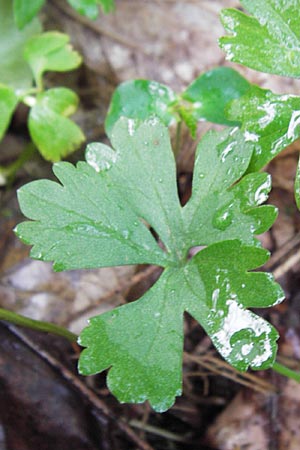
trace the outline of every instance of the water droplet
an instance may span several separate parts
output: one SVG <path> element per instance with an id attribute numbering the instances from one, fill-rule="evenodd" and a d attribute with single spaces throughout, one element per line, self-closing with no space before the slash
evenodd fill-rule
<path id="1" fill-rule="evenodd" d="M 213 226 L 218 229 L 223 231 L 227 229 L 232 223 L 233 219 L 233 213 L 231 207 L 232 209 L 233 204 L 229 204 L 231 205 L 226 205 L 223 207 L 217 210 L 213 218 Z"/>

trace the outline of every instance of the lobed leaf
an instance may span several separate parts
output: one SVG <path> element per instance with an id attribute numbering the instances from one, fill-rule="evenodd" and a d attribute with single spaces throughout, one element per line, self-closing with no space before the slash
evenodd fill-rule
<path id="1" fill-rule="evenodd" d="M 74 92 L 66 88 L 53 88 L 37 95 L 36 102 L 31 109 L 29 115 L 28 125 L 31 137 L 33 141 L 45 159 L 55 162 L 58 161 L 72 152 L 84 142 L 85 138 L 80 128 L 72 121 L 67 117 L 76 111 L 78 102 L 78 97 Z"/>
<path id="2" fill-rule="evenodd" d="M 42 87 L 42 75 L 47 71 L 57 71 L 62 72 L 71 70 L 77 68 L 81 63 L 81 57 L 77 52 L 73 50 L 69 42 L 70 39 L 68 35 L 58 32 L 46 32 L 33 37 L 27 41 L 24 51 L 24 58 L 28 63 L 34 75 L 35 81 L 38 87 Z"/>
<path id="3" fill-rule="evenodd" d="M 154 227 L 163 240 L 167 248 L 171 248 L 177 236 L 171 233 L 171 227 L 180 236 L 182 227 L 179 201 L 177 196 L 175 166 L 169 141 L 168 131 L 162 126 L 152 122 L 142 125 L 134 131 L 132 122 L 123 119 L 113 134 L 114 150 L 102 145 L 88 146 L 87 157 L 89 164 L 80 162 L 76 168 L 64 162 L 54 166 L 54 171 L 64 187 L 56 183 L 47 181 L 30 183 L 19 191 L 19 201 L 24 214 L 36 222 L 26 222 L 17 228 L 18 233 L 23 240 L 34 245 L 31 256 L 35 258 L 55 261 L 54 268 L 59 270 L 140 263 L 166 265 L 167 256 L 157 245 L 151 233 L 145 225 L 145 221 Z"/>
<path id="4" fill-rule="evenodd" d="M 90 324 L 81 334 L 80 344 L 86 348 L 80 357 L 79 371 L 87 376 L 109 368 L 108 386 L 121 402 L 142 402 L 148 399 L 154 409 L 161 412 L 169 408 L 181 391 L 181 369 L 183 338 L 183 314 L 187 311 L 205 328 L 219 352 L 238 370 L 246 370 L 249 366 L 255 369 L 271 367 L 275 359 L 277 332 L 271 325 L 248 310 L 247 307 L 268 307 L 283 300 L 282 291 L 269 274 L 248 272 L 260 266 L 268 259 L 268 252 L 260 248 L 253 235 L 267 229 L 275 219 L 276 211 L 272 206 L 258 206 L 266 200 L 270 187 L 270 179 L 267 174 L 250 174 L 242 178 L 251 158 L 254 144 L 244 141 L 242 132 L 235 128 L 206 135 L 197 150 L 194 173 L 192 197 L 184 208 L 180 207 L 176 183 L 176 167 L 167 129 L 156 119 L 141 122 L 123 118 L 116 123 L 111 135 L 113 149 L 102 144 L 88 146 L 86 157 L 88 163 L 81 162 L 75 167 L 65 162 L 54 165 L 54 172 L 61 184 L 46 180 L 32 182 L 20 189 L 18 195 L 22 211 L 31 220 L 18 225 L 16 232 L 23 241 L 34 246 L 30 255 L 35 258 L 54 261 L 55 270 L 127 264 L 148 263 L 161 265 L 165 270 L 156 284 L 138 300 L 91 319 Z M 192 258 L 188 258 L 190 247 L 207 246 Z M 152 227 L 162 242 L 159 246 L 151 232 Z M 227 214 L 230 209 L 230 222 Z"/>
<path id="5" fill-rule="evenodd" d="M 122 116 L 133 119 L 146 120 L 153 116 L 157 117 L 167 126 L 176 120 L 169 107 L 176 101 L 176 95 L 171 89 L 166 86 L 154 81 L 144 80 L 135 80 L 131 81 L 126 81 L 120 84 L 114 92 L 105 121 L 105 131 L 110 138 L 113 127 Z"/>
<path id="6" fill-rule="evenodd" d="M 16 25 L 19 29 L 23 29 L 28 23 L 32 21 L 32 20 L 39 11 L 44 4 L 46 0 L 13 0 L 14 16 Z"/>
<path id="7" fill-rule="evenodd" d="M 234 9 L 224 9 L 221 15 L 221 19 L 225 29 L 230 35 L 220 38 L 220 47 L 227 53 L 227 59 L 239 63 L 256 70 L 269 73 L 299 78 L 300 76 L 300 30 L 299 26 L 300 16 L 300 0 L 267 0 L 263 1 L 257 0 L 241 0 L 241 3 L 252 16 L 249 16 L 242 12 Z"/>
<path id="8" fill-rule="evenodd" d="M 262 89 L 256 86 L 252 86 L 244 96 L 237 100 L 231 103 L 228 109 L 228 117 L 232 120 L 239 120 L 242 124 L 242 128 L 246 141 L 252 142 L 254 146 L 253 156 L 249 165 L 248 172 L 253 172 L 261 169 L 287 146 L 296 140 L 300 135 L 300 97 L 293 95 L 277 95 L 268 90 Z"/>
<path id="9" fill-rule="evenodd" d="M 184 100 L 192 103 L 192 108 L 188 110 L 192 116 L 196 121 L 205 120 L 215 123 L 227 125 L 238 125 L 237 121 L 233 120 L 229 120 L 225 113 L 225 106 L 231 101 L 242 96 L 250 88 L 250 83 L 235 70 L 227 67 L 219 67 L 204 73 L 199 77 L 194 80 L 182 94 L 181 97 Z"/>
<path id="10" fill-rule="evenodd" d="M 226 360 L 239 370 L 245 370 L 250 366 L 255 369 L 272 367 L 276 353 L 277 331 L 267 322 L 244 308 L 248 306 L 269 306 L 282 300 L 282 291 L 269 275 L 261 273 L 248 273 L 248 269 L 255 268 L 267 260 L 267 252 L 261 249 L 243 246 L 239 241 L 226 241 L 210 246 L 200 252 L 183 268 L 172 268 L 165 270 L 158 282 L 140 299 L 91 319 L 88 326 L 81 334 L 79 342 L 86 349 L 82 352 L 79 363 L 79 371 L 84 375 L 91 375 L 110 368 L 107 381 L 110 390 L 121 402 L 138 403 L 148 400 L 156 411 L 163 412 L 172 406 L 176 396 L 181 395 L 182 383 L 183 317 L 185 310 L 194 316 L 210 335 L 216 347 Z"/>
<path id="11" fill-rule="evenodd" d="M 13 89 L 7 86 L 0 84 L 0 140 L 4 135 L 9 124 L 13 113 L 17 105 L 18 101 Z"/>
<path id="12" fill-rule="evenodd" d="M 80 14 L 84 15 L 93 20 L 95 20 L 98 16 L 99 10 L 99 6 L 101 6 L 104 13 L 107 14 L 113 11 L 115 7 L 114 0 L 68 0 L 68 3 Z"/>
<path id="13" fill-rule="evenodd" d="M 186 239 L 191 247 L 198 245 L 207 245 L 224 240 L 237 238 L 248 244 L 255 244 L 254 234 L 259 234 L 267 230 L 273 223 L 277 215 L 276 209 L 271 206 L 256 207 L 266 201 L 271 187 L 271 179 L 266 173 L 249 175 L 238 182 L 247 169 L 252 156 L 253 146 L 252 142 L 245 142 L 243 134 L 238 128 L 218 132 L 212 131 L 206 134 L 197 148 L 193 178 L 193 186 L 191 199 L 184 208 L 183 215 L 186 226 Z"/>

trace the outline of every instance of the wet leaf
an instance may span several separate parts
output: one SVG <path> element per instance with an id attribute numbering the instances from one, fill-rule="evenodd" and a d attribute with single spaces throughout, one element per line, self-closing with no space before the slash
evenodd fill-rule
<path id="1" fill-rule="evenodd" d="M 171 407 L 182 388 L 183 315 L 186 310 L 207 330 L 219 352 L 235 367 L 240 370 L 246 370 L 250 364 L 253 369 L 270 367 L 275 360 L 277 332 L 269 323 L 244 308 L 248 306 L 270 306 L 282 298 L 281 290 L 266 273 L 247 273 L 247 269 L 254 269 L 268 258 L 266 251 L 241 245 L 240 241 L 228 241 L 212 245 L 200 252 L 182 269 L 174 268 L 166 269 L 157 283 L 139 300 L 90 319 L 90 325 L 81 333 L 80 344 L 86 348 L 80 357 L 79 370 L 83 375 L 94 374 L 109 368 L 107 383 L 111 391 L 122 402 L 134 402 L 139 403 L 148 400 L 156 411 L 162 412 Z"/>
<path id="2" fill-rule="evenodd" d="M 36 99 L 36 103 L 32 107 L 30 111 L 28 123 L 30 134 L 33 141 L 45 159 L 53 162 L 58 161 L 72 152 L 85 140 L 83 133 L 77 125 L 67 117 L 76 112 L 78 101 L 78 97 L 74 92 L 66 88 L 54 88 L 39 94 Z"/>
<path id="3" fill-rule="evenodd" d="M 115 7 L 115 3 L 114 0 L 67 0 L 70 5 L 80 14 L 84 15 L 93 20 L 97 18 L 99 13 L 99 6 L 101 6 L 104 13 L 109 13 L 113 11 Z"/>
<path id="4" fill-rule="evenodd" d="M 18 101 L 13 89 L 7 86 L 0 84 L 0 119 L 1 117 L 0 124 L 0 139 L 3 137 L 10 122 L 11 118 L 16 106 Z"/>
<path id="5" fill-rule="evenodd" d="M 228 111 L 228 117 L 232 120 L 239 120 L 242 124 L 242 128 L 246 140 L 254 144 L 254 152 L 248 170 L 250 172 L 256 171 L 262 168 L 286 147 L 300 137 L 300 97 L 293 95 L 277 95 L 268 90 L 262 89 L 257 86 L 252 86 L 244 96 L 230 104 Z"/>
<path id="6" fill-rule="evenodd" d="M 13 4 L 15 21 L 19 29 L 23 29 L 35 16 L 44 4 L 46 0 L 13 0 Z"/>
<path id="7" fill-rule="evenodd" d="M 251 15 L 250 16 L 240 11 L 233 9 L 226 9 L 222 11 L 221 19 L 224 26 L 229 35 L 221 38 L 220 43 L 221 48 L 225 51 L 229 60 L 240 63 L 253 69 L 269 73 L 299 78 L 300 76 L 300 0 L 267 0 L 263 1 L 257 0 L 241 0 L 241 3 L 244 7 Z"/>
<path id="8" fill-rule="evenodd" d="M 81 63 L 81 57 L 77 52 L 73 50 L 69 42 L 70 39 L 68 35 L 57 32 L 46 32 L 33 37 L 27 41 L 24 51 L 24 58 L 28 63 L 34 75 L 35 81 L 38 87 L 42 87 L 42 76 L 45 71 L 55 71 L 62 72 L 71 70 L 77 68 Z"/>
<path id="9" fill-rule="evenodd" d="M 170 88 L 157 82 L 148 80 L 134 80 L 121 83 L 114 92 L 105 121 L 105 131 L 109 137 L 115 124 L 121 116 L 133 119 L 146 120 L 153 116 L 159 117 L 162 122 L 167 126 L 176 120 L 173 113 L 169 108 L 176 100 L 176 95 Z"/>
<path id="10" fill-rule="evenodd" d="M 40 32 L 41 30 L 41 26 L 37 18 L 35 19 L 22 30 L 19 30 L 15 24 L 13 13 L 13 5 L 11 0 L 0 0 L 0 21 L 1 25 L 0 30 L 0 82 L 16 89 L 28 88 L 32 85 L 33 79 L 32 73 L 29 66 L 23 57 L 23 50 L 27 40 L 32 36 Z"/>
<path id="11" fill-rule="evenodd" d="M 273 206 L 256 207 L 265 202 L 271 187 L 271 180 L 269 175 L 256 173 L 245 177 L 237 184 L 233 185 L 246 171 L 252 156 L 253 147 L 252 143 L 244 141 L 243 135 L 236 127 L 220 133 L 213 131 L 206 134 L 200 143 L 197 150 L 193 178 L 193 187 L 191 199 L 183 209 L 184 219 L 186 226 L 186 236 L 191 246 L 202 245 L 208 245 L 223 240 L 237 238 L 248 244 L 255 243 L 254 235 L 267 230 L 273 223 L 277 214 Z"/>
<path id="12" fill-rule="evenodd" d="M 185 100 L 192 103 L 192 107 L 189 109 L 190 113 L 195 120 L 206 120 L 215 123 L 227 125 L 237 125 L 237 122 L 229 120 L 225 113 L 225 106 L 231 101 L 242 96 L 250 88 L 250 83 L 236 71 L 227 67 L 220 67 L 204 73 L 199 77 L 193 81 L 183 93 L 181 97 Z"/>
<path id="13" fill-rule="evenodd" d="M 181 392 L 181 369 L 183 338 L 183 315 L 186 310 L 203 326 L 224 358 L 240 370 L 266 368 L 272 366 L 275 357 L 277 333 L 272 326 L 245 308 L 252 307 L 268 307 L 283 299 L 282 291 L 269 274 L 247 272 L 265 263 L 269 254 L 260 247 L 253 234 L 266 230 L 275 219 L 276 211 L 273 206 L 260 206 L 267 198 L 270 187 L 270 180 L 267 174 L 250 174 L 243 177 L 252 155 L 253 145 L 244 141 L 242 132 L 235 128 L 207 134 L 198 148 L 195 164 L 192 198 L 183 209 L 180 205 L 177 191 L 175 162 L 169 140 L 168 130 L 155 118 L 142 122 L 123 118 L 115 126 L 112 132 L 112 148 L 102 144 L 90 144 L 86 154 L 87 163 L 81 162 L 75 167 L 67 162 L 54 165 L 54 172 L 61 184 L 47 180 L 33 182 L 19 189 L 19 200 L 22 211 L 31 220 L 18 225 L 16 232 L 23 241 L 33 246 L 31 257 L 53 262 L 55 270 L 143 263 L 156 264 L 166 268 L 158 282 L 140 299 L 92 319 L 89 326 L 81 334 L 80 342 L 85 348 L 80 359 L 80 372 L 86 375 L 109 369 L 108 386 L 121 402 L 142 402 L 148 399 L 156 411 L 167 410 Z M 200 245 L 207 247 L 191 258 L 187 258 L 191 247 Z M 153 228 L 163 245 L 158 245 L 152 234 Z"/>

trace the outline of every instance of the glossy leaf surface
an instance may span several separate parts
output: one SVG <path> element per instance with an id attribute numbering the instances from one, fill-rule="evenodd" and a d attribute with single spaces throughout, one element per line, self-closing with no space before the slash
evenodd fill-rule
<path id="1" fill-rule="evenodd" d="M 33 37 L 27 41 L 24 51 L 24 57 L 30 66 L 34 75 L 35 80 L 38 87 L 42 87 L 42 76 L 45 71 L 57 71 L 62 72 L 71 70 L 77 68 L 81 63 L 81 57 L 77 52 L 73 50 L 69 42 L 70 39 L 68 35 L 57 32 L 47 32 Z"/>
<path id="2" fill-rule="evenodd" d="M 248 170 L 250 172 L 256 171 L 262 168 L 287 146 L 300 137 L 300 97 L 293 95 L 277 95 L 268 90 L 262 89 L 256 86 L 252 86 L 250 90 L 240 99 L 233 102 L 228 109 L 228 117 L 232 120 L 239 120 L 242 124 L 242 128 L 246 140 L 254 144 L 254 152 Z"/>
<path id="3" fill-rule="evenodd" d="M 250 16 L 240 11 L 233 9 L 226 9 L 222 11 L 221 19 L 224 26 L 229 35 L 220 39 L 220 45 L 227 55 L 227 59 L 260 71 L 275 74 L 300 78 L 300 0 L 241 0 L 241 3 L 244 7 L 251 15 Z"/>
<path id="4" fill-rule="evenodd" d="M 0 77 L 0 82 L 16 89 L 28 88 L 32 85 L 33 79 L 32 73 L 29 66 L 23 57 L 23 52 L 27 39 L 41 31 L 41 26 L 37 18 L 21 30 L 19 30 L 15 24 L 13 12 L 13 5 L 11 0 L 0 0 Z"/>
<path id="5" fill-rule="evenodd" d="M 82 374 L 94 374 L 109 368 L 108 385 L 113 394 L 122 402 L 134 402 L 138 403 L 148 400 L 156 411 L 163 412 L 172 406 L 176 397 L 182 393 L 183 315 L 186 310 L 207 330 L 219 352 L 235 367 L 240 370 L 246 370 L 250 364 L 254 369 L 268 367 L 273 365 L 278 334 L 275 329 L 267 322 L 244 308 L 248 306 L 270 306 L 282 298 L 281 290 L 266 273 L 247 273 L 247 269 L 252 269 L 263 263 L 267 258 L 267 251 L 250 247 L 242 246 L 239 241 L 226 241 L 210 246 L 200 252 L 182 269 L 175 268 L 167 269 L 156 284 L 141 299 L 90 319 L 90 325 L 81 333 L 80 344 L 87 348 L 82 353 L 79 364 L 79 369 Z"/>
<path id="6" fill-rule="evenodd" d="M 225 113 L 225 106 L 231 101 L 242 96 L 247 91 L 250 86 L 249 82 L 236 71 L 227 67 L 220 67 L 204 73 L 199 77 L 193 81 L 183 93 L 181 97 L 185 100 L 192 103 L 190 112 L 196 121 L 205 120 L 215 123 L 227 125 L 236 125 L 237 123 L 229 120 Z"/>
<path id="7" fill-rule="evenodd" d="M 23 29 L 35 16 L 39 11 L 45 2 L 45 0 L 13 0 L 13 4 L 15 21 L 19 29 Z"/>
<path id="8" fill-rule="evenodd" d="M 153 116 L 159 117 L 162 122 L 167 126 L 174 122 L 175 118 L 173 113 L 169 108 L 176 100 L 176 95 L 170 88 L 154 81 L 146 80 L 134 80 L 121 83 L 114 92 L 106 118 L 105 123 L 105 131 L 109 137 L 115 124 L 122 116 L 132 119 L 146 120 Z"/>
<path id="9" fill-rule="evenodd" d="M 11 118 L 16 106 L 18 101 L 13 89 L 7 86 L 0 84 L 0 139 L 2 138 L 10 122 Z"/>
<path id="10" fill-rule="evenodd" d="M 66 88 L 54 88 L 39 94 L 36 99 L 36 103 L 32 107 L 30 111 L 28 124 L 31 137 L 33 141 L 45 159 L 55 162 L 66 156 L 79 147 L 85 139 L 83 134 L 79 127 L 71 120 L 67 117 L 76 111 L 78 102 L 78 97 L 74 92 Z"/>
<path id="11" fill-rule="evenodd" d="M 114 0 L 68 0 L 68 3 L 80 14 L 84 15 L 93 20 L 97 18 L 99 13 L 99 6 L 101 6 L 104 13 L 108 13 L 113 11 L 115 6 Z"/>
<path id="12" fill-rule="evenodd" d="M 121 402 L 144 402 L 147 398 L 157 411 L 164 411 L 172 405 L 176 396 L 181 394 L 181 369 L 183 338 L 183 315 L 186 311 L 196 318 L 209 334 L 218 350 L 229 362 L 240 370 L 266 368 L 272 366 L 275 357 L 277 333 L 272 326 L 245 308 L 252 307 L 267 307 L 282 300 L 282 291 L 269 274 L 247 272 L 265 263 L 268 256 L 252 235 L 268 229 L 277 214 L 272 206 L 258 206 L 266 200 L 271 185 L 267 174 L 251 174 L 240 180 L 250 160 L 253 148 L 252 143 L 243 142 L 243 133 L 236 128 L 208 134 L 198 149 L 195 165 L 192 197 L 183 209 L 180 205 L 177 192 L 175 163 L 167 129 L 155 118 L 142 123 L 122 118 L 111 132 L 113 149 L 102 144 L 90 144 L 86 156 L 88 163 L 81 162 L 75 167 L 67 163 L 60 163 L 54 166 L 54 171 L 61 184 L 46 180 L 33 182 L 19 189 L 19 200 L 22 211 L 31 221 L 18 225 L 16 232 L 24 242 L 33 245 L 32 257 L 54 262 L 55 270 L 127 264 L 148 263 L 161 265 L 166 269 L 156 284 L 140 299 L 92 319 L 90 324 L 81 335 L 80 342 L 85 348 L 80 359 L 80 372 L 86 375 L 109 369 L 108 386 Z M 208 246 L 188 260 L 189 249 L 196 245 Z M 164 246 L 158 245 L 148 226 L 155 230 Z M 240 233 L 236 224 L 240 221 Z"/>

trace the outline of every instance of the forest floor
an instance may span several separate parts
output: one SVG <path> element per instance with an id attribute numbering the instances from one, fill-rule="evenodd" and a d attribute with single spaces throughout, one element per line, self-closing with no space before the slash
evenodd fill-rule
<path id="1" fill-rule="evenodd" d="M 197 323 L 188 315 L 185 319 L 185 338 L 183 380 L 183 394 L 167 413 L 157 414 L 147 405 L 120 405 L 105 386 L 105 374 L 84 379 L 76 374 L 76 365 L 80 349 L 59 338 L 0 323 L 0 450 L 214 450 L 300 450 L 300 385 L 271 371 L 242 373 L 235 371 L 216 354 L 209 339 Z M 84 130 L 88 141 L 106 141 L 103 124 L 110 98 L 115 87 L 125 79 L 146 78 L 166 84 L 179 92 L 202 72 L 220 65 L 228 65 L 216 41 L 224 32 L 218 16 L 223 7 L 239 7 L 237 0 L 117 0 L 115 13 L 92 22 L 77 15 L 63 1 L 51 0 L 41 14 L 47 29 L 58 29 L 70 34 L 73 45 L 83 54 L 84 63 L 81 68 L 67 76 L 52 75 L 47 78 L 48 85 L 68 85 L 80 95 L 81 106 L 74 118 Z M 160 272 L 156 267 L 142 266 L 73 271 L 54 274 L 51 264 L 29 259 L 29 248 L 18 241 L 12 230 L 22 219 L 16 198 L 16 190 L 31 179 L 52 178 L 51 166 L 35 154 L 22 168 L 11 185 L 2 187 L 0 193 L 0 249 L 0 306 L 39 320 L 45 320 L 62 325 L 77 333 L 86 325 L 87 319 L 142 295 L 159 278 Z M 264 246 L 270 250 L 272 255 L 264 270 L 272 272 L 285 291 L 286 301 L 270 310 L 260 312 L 272 322 L 280 332 L 279 351 L 280 361 L 300 371 L 300 215 L 294 202 L 293 187 L 300 144 L 296 142 L 265 168 L 272 175 L 273 187 L 269 200 L 279 208 L 279 217 L 272 229 L 260 237 Z M 184 131 L 181 140 L 181 149 L 178 159 L 178 182 L 180 197 L 185 201 L 190 196 L 194 152 L 199 139 L 212 125 L 201 122 L 198 131 L 198 140 L 194 141 Z M 26 111 L 19 109 L 8 134 L 0 145 L 0 164 L 8 164 L 21 152 L 28 138 L 26 131 Z M 241 67 L 234 67 L 251 81 L 279 93 L 300 93 L 299 81 L 258 73 Z M 68 159 L 73 162 L 84 158 L 82 148 Z"/>

